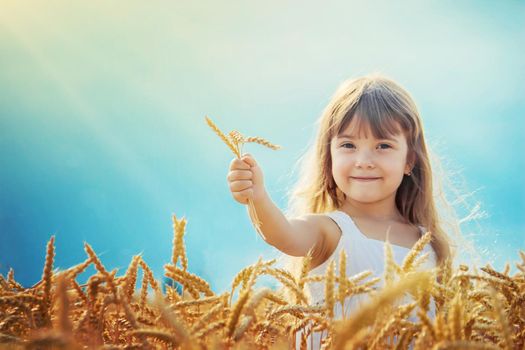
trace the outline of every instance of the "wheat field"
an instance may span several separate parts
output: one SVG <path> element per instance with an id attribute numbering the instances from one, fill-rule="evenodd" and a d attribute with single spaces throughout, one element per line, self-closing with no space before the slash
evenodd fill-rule
<path id="1" fill-rule="evenodd" d="M 307 334 L 323 330 L 329 335 L 322 340 L 321 349 L 405 349 L 410 346 L 416 349 L 525 349 L 525 253 L 521 250 L 517 273 L 511 276 L 509 263 L 501 273 L 487 265 L 476 272 L 464 264 L 454 271 L 449 260 L 443 267 L 418 271 L 419 255 L 429 236 L 428 232 L 407 256 L 402 267 L 389 259 L 389 244 L 385 245 L 385 275 L 368 282 L 362 282 L 370 273 L 365 271 L 355 276 L 345 276 L 343 271 L 335 271 L 333 259 L 324 276 L 310 276 L 307 269 L 310 257 L 305 258 L 301 274 L 297 276 L 274 266 L 277 260 L 264 261 L 260 258 L 253 264 L 242 269 L 233 279 L 230 291 L 215 295 L 208 282 L 189 271 L 184 240 L 187 219 L 173 216 L 173 243 L 172 260 L 164 266 L 164 277 L 182 285 L 182 294 L 168 284 L 163 287 L 140 255 L 133 256 L 127 270 L 122 274 L 107 269 L 89 244 L 85 243 L 86 260 L 62 272 L 53 268 L 55 252 L 54 237 L 49 240 L 41 280 L 28 289 L 17 283 L 12 270 L 5 276 L 0 275 L 0 348 L 5 349 L 286 349 L 298 347 L 306 349 Z M 372 292 L 371 285 L 384 277 L 384 287 L 374 292 L 368 303 L 343 319 L 333 319 L 333 306 L 356 294 Z M 325 281 L 325 304 L 311 306 L 304 291 L 307 284 Z M 263 276 L 272 276 L 279 284 L 279 288 L 256 287 L 257 280 Z M 84 284 L 79 284 L 77 278 L 91 264 L 97 271 Z M 405 292 L 415 296 L 412 303 L 400 305 L 396 302 Z M 432 297 L 436 305 L 436 318 L 430 319 L 426 312 Z M 408 321 L 408 314 L 414 310 L 418 316 L 417 322 Z M 300 344 L 295 344 L 295 334 L 301 330 Z M 339 262 L 344 264 L 345 255 L 341 253 Z"/>

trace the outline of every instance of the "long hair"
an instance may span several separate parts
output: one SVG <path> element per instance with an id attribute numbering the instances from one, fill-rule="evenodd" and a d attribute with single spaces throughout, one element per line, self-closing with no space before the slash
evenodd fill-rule
<path id="1" fill-rule="evenodd" d="M 395 200 L 396 207 L 407 222 L 425 227 L 432 234 L 431 245 L 436 255 L 438 265 L 446 264 L 447 258 L 451 261 L 455 252 L 450 249 L 453 245 L 442 224 L 435 201 L 441 199 L 443 212 L 454 215 L 454 211 L 447 202 L 439 188 L 435 189 L 433 185 L 433 175 L 429 153 L 425 140 L 421 119 L 416 105 L 408 92 L 395 82 L 378 73 L 348 80 L 342 83 L 329 102 L 318 121 L 318 128 L 314 146 L 309 149 L 299 162 L 301 166 L 298 180 L 288 194 L 288 207 L 284 214 L 288 217 L 295 217 L 311 213 L 323 213 L 337 210 L 342 206 L 345 196 L 336 186 L 332 173 L 332 162 L 330 150 L 331 141 L 355 119 L 357 127 L 369 127 L 374 136 L 379 139 L 387 138 L 398 132 L 399 125 L 407 140 L 408 151 L 407 158 L 411 160 L 413 167 L 411 176 L 405 176 L 397 190 Z M 303 257 L 296 259 L 289 257 L 287 268 L 295 275 L 302 264 Z M 459 233 L 459 226 L 452 223 L 453 230 Z"/>

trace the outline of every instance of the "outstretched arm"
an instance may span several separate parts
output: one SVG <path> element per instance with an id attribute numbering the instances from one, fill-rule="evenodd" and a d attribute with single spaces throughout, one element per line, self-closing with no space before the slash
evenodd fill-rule
<path id="1" fill-rule="evenodd" d="M 322 227 L 318 215 L 308 215 L 295 219 L 287 219 L 280 209 L 274 203 L 265 189 L 262 170 L 250 154 L 246 154 L 240 159 L 233 159 L 230 165 L 230 171 L 227 177 L 233 198 L 243 204 L 247 204 L 249 199 L 253 200 L 257 216 L 261 224 L 260 228 L 267 243 L 275 247 L 287 255 L 296 256 L 305 256 L 314 245 L 314 257 L 321 249 L 323 238 Z"/>

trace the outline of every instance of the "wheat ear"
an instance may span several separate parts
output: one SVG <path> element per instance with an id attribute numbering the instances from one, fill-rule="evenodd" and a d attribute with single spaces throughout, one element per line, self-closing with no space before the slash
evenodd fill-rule
<path id="1" fill-rule="evenodd" d="M 271 143 L 265 139 L 260 137 L 247 137 L 244 142 L 247 143 L 257 143 L 267 147 L 271 149 L 276 150 L 281 149 L 281 146 L 277 145 Z"/>
<path id="2" fill-rule="evenodd" d="M 187 270 L 187 259 L 185 246 L 184 241 L 185 230 L 187 222 L 186 218 L 177 219 L 176 215 L 174 213 L 172 216 L 174 233 L 173 244 L 173 249 L 172 260 L 173 266 L 176 266 L 177 262 L 180 256 L 182 269 L 185 271 Z"/>
<path id="3" fill-rule="evenodd" d="M 91 259 L 96 268 L 102 275 L 105 278 L 106 282 L 115 298 L 117 298 L 117 292 L 113 277 L 111 275 L 105 268 L 96 254 L 92 248 L 89 244 L 85 242 L 84 245 L 85 250 L 88 255 Z"/>
<path id="4" fill-rule="evenodd" d="M 239 132 L 235 130 L 231 131 L 228 136 L 224 134 L 212 120 L 208 116 L 204 116 L 208 125 L 223 141 L 232 151 L 237 158 L 241 159 L 241 149 L 243 144 L 251 142 L 260 144 L 275 150 L 282 147 L 275 145 L 260 137 L 252 137 L 246 138 Z M 262 238 L 266 241 L 266 238 L 261 229 L 261 223 L 258 217 L 253 200 L 249 198 L 248 203 L 248 209 L 249 216 L 256 230 Z"/>
<path id="5" fill-rule="evenodd" d="M 304 257 L 303 257 L 301 266 L 301 270 L 298 278 L 297 279 L 297 284 L 300 291 L 303 291 L 305 282 L 306 282 L 306 278 L 308 277 L 308 273 L 310 269 L 312 258 L 313 251 L 314 247 L 312 247 Z M 296 299 L 296 303 L 299 303 L 299 299 Z"/>
<path id="6" fill-rule="evenodd" d="M 492 311 L 494 320 L 495 318 L 502 334 L 502 344 L 503 348 L 507 350 L 514 349 L 514 347 L 511 328 L 509 324 L 508 317 L 504 309 L 504 307 L 499 295 L 498 296 L 497 291 L 492 288 L 489 288 L 489 292 L 491 296 L 494 306 Z"/>
<path id="7" fill-rule="evenodd" d="M 229 137 L 225 135 L 211 119 L 207 116 L 205 116 L 206 121 L 209 126 L 223 141 L 232 151 L 237 157 L 237 158 L 241 158 L 241 156 L 240 152 Z"/>
<path id="8" fill-rule="evenodd" d="M 334 316 L 335 294 L 334 296 L 335 273 L 335 260 L 332 260 L 329 264 L 326 272 L 325 279 L 325 300 L 327 315 L 332 320 Z"/>
<path id="9" fill-rule="evenodd" d="M 54 250 L 54 246 L 55 236 L 51 236 L 51 237 L 47 244 L 47 250 L 44 269 L 42 278 L 43 282 L 44 296 L 44 300 L 46 308 L 50 306 L 51 300 L 51 286 L 52 274 L 53 274 L 52 270 L 55 253 Z M 15 280 L 11 276 L 10 280 L 11 279 Z M 11 270 L 9 274 L 12 274 Z"/>
<path id="10" fill-rule="evenodd" d="M 431 232 L 427 232 L 418 240 L 404 259 L 402 265 L 402 270 L 406 273 L 410 272 L 413 268 L 413 264 L 416 257 L 431 240 L 432 238 Z"/>
<path id="11" fill-rule="evenodd" d="M 72 335 L 73 326 L 68 316 L 69 310 L 69 304 L 70 304 L 67 293 L 67 289 L 69 281 L 66 273 L 61 273 L 57 280 L 58 311 L 58 327 L 64 336 L 69 337 Z"/>

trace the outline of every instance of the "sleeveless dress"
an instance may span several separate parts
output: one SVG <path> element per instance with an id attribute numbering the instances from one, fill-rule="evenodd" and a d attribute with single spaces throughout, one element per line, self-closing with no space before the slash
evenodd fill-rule
<path id="1" fill-rule="evenodd" d="M 347 254 L 346 265 L 346 276 L 350 277 L 366 270 L 373 271 L 371 275 L 359 282 L 359 285 L 376 277 L 381 277 L 380 281 L 372 287 L 381 289 L 383 285 L 384 261 L 384 241 L 369 238 L 362 233 L 348 214 L 342 211 L 337 210 L 323 214 L 330 217 L 339 227 L 342 233 L 336 248 L 330 257 L 324 262 L 310 271 L 307 275 L 324 275 L 331 260 L 335 260 L 336 276 L 339 272 L 339 253 L 343 248 Z M 305 290 L 311 294 L 311 305 L 324 304 L 324 282 L 314 282 L 305 284 Z M 369 294 L 358 294 L 345 299 L 345 319 L 362 304 L 369 301 Z M 417 270 L 434 268 L 436 264 L 436 255 L 431 245 L 427 244 L 419 255 L 429 252 L 429 257 Z M 319 349 L 321 339 L 327 337 L 327 331 L 321 332 L 312 332 L 307 339 L 307 349 Z M 400 266 L 410 249 L 406 247 L 391 244 L 394 261 Z M 341 302 L 334 305 L 334 319 L 343 319 Z M 428 315 L 430 319 L 435 319 L 435 304 L 433 298 L 431 298 Z M 398 300 L 397 305 L 401 305 L 413 301 L 408 295 Z M 302 330 L 296 333 L 296 349 L 300 349 Z M 415 308 L 407 319 L 412 322 L 418 322 Z M 419 226 L 422 235 L 426 232 L 424 227 Z M 339 287 L 336 281 L 335 290 Z"/>

